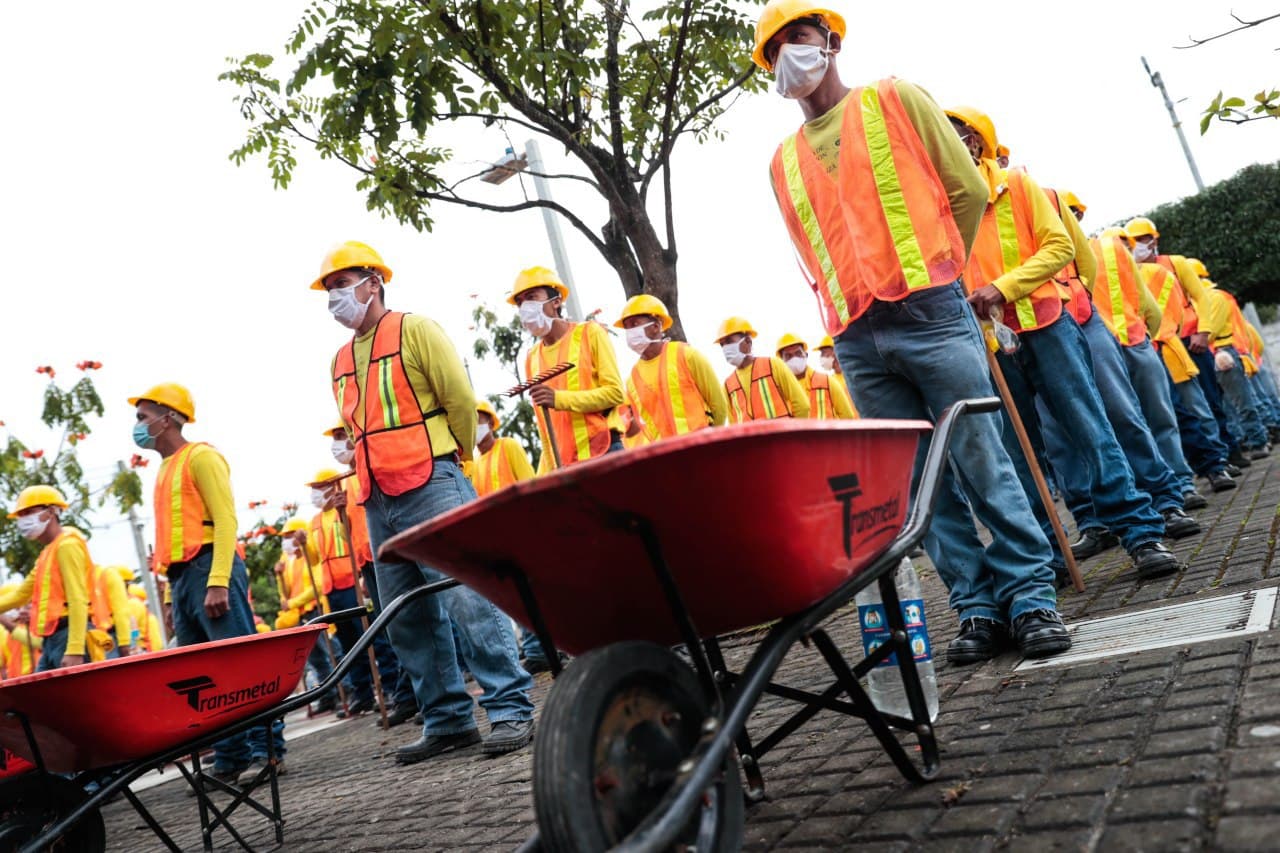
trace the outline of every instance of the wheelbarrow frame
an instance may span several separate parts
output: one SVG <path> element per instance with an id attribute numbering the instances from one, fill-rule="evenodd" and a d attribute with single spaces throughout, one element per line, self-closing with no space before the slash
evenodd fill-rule
<path id="1" fill-rule="evenodd" d="M 203 850 L 213 850 L 212 833 L 221 826 L 246 852 L 253 849 L 229 821 L 233 812 L 244 804 L 272 822 L 277 846 L 284 843 L 284 823 L 279 796 L 274 739 L 268 736 L 268 762 L 254 780 L 243 788 L 222 782 L 204 771 L 198 752 L 223 738 L 265 725 L 323 696 L 354 666 L 379 632 L 410 602 L 458 586 L 458 581 L 447 578 L 409 590 L 388 604 L 330 674 L 313 689 L 285 699 L 279 704 L 230 725 L 212 731 L 151 756 L 105 768 L 83 771 L 74 778 L 78 784 L 98 780 L 102 787 L 21 849 L 23 853 L 44 850 L 81 820 L 119 792 L 123 795 L 157 838 L 173 853 L 182 853 L 180 848 L 128 786 L 145 773 L 173 763 L 195 793 L 200 818 Z M 27 716 L 15 710 L 6 713 L 20 722 L 33 753 L 35 773 L 49 775 Z M 306 624 L 330 624 L 367 615 L 365 608 L 352 608 L 319 616 Z M 217 789 L 232 796 L 231 804 L 221 808 L 213 802 L 205 787 Z M 270 788 L 270 805 L 264 805 L 250 795 L 264 784 Z M 24 774 L 2 781 L 2 785 L 18 785 L 31 774 Z M 190 757 L 190 769 L 182 760 Z"/>
<path id="2" fill-rule="evenodd" d="M 997 411 L 1001 404 L 997 397 L 958 401 L 936 422 L 906 523 L 873 562 L 814 605 L 780 620 L 766 634 L 741 673 L 728 669 L 717 639 L 701 637 L 665 558 L 660 542 L 648 520 L 634 514 L 613 518 L 641 540 L 712 711 L 702 723 L 702 736 L 659 805 L 615 849 L 631 851 L 667 850 L 691 819 L 735 745 L 748 783 L 746 796 L 754 801 L 764 797 L 764 783 L 758 760 L 823 709 L 864 719 L 902 776 L 919 784 L 935 776 L 940 764 L 936 736 L 912 653 L 893 574 L 902 559 L 923 539 L 931 520 L 958 417 Z M 820 624 L 874 582 L 879 586 L 891 632 L 890 639 L 852 667 Z M 834 682 L 822 692 L 799 689 L 772 681 L 786 654 L 798 642 L 812 642 L 833 674 Z M 857 680 L 895 653 L 911 713 L 910 719 L 878 711 Z M 525 573 L 510 563 L 499 570 L 514 583 L 535 632 L 547 654 L 553 677 L 561 672 L 559 652 Z M 800 708 L 757 742 L 745 729 L 749 716 L 764 693 L 798 704 Z M 894 729 L 913 734 L 919 746 L 922 766 L 918 768 L 894 734 Z M 519 849 L 539 850 L 537 833 Z"/>

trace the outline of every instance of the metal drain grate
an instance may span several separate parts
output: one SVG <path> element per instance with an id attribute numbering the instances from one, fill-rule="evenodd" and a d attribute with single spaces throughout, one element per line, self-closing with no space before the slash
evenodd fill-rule
<path id="1" fill-rule="evenodd" d="M 1049 658 L 1021 661 L 1014 669 L 1020 671 L 1073 664 L 1148 650 L 1244 636 L 1269 630 L 1277 596 L 1277 587 L 1269 587 L 1237 594 L 1193 601 L 1137 612 L 1085 621 L 1069 625 L 1073 646 L 1069 652 Z"/>

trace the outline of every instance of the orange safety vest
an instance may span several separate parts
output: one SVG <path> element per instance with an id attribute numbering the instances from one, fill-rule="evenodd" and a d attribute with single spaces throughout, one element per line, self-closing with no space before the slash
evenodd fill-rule
<path id="1" fill-rule="evenodd" d="M 1198 332 L 1198 315 L 1194 304 L 1187 294 L 1183 291 L 1172 256 L 1166 255 L 1158 255 L 1154 262 L 1167 271 L 1177 288 L 1182 298 L 1182 303 L 1184 307 L 1182 324 L 1178 334 L 1185 339 Z"/>
<path id="2" fill-rule="evenodd" d="M 359 477 L 348 477 L 341 482 L 347 498 L 346 509 L 357 565 L 362 567 L 372 563 L 373 558 L 367 523 L 366 512 L 359 502 Z"/>
<path id="3" fill-rule="evenodd" d="M 57 551 L 64 541 L 73 541 L 83 550 L 86 566 L 92 565 L 84 538 L 78 531 L 67 529 L 41 550 L 33 571 L 32 610 L 29 623 L 39 637 L 50 637 L 57 629 L 59 620 L 69 615 L 69 609 L 65 594 L 61 569 L 57 562 Z M 91 578 L 84 578 L 86 590 L 89 586 Z"/>
<path id="4" fill-rule="evenodd" d="M 7 663 L 5 675 L 8 678 L 15 678 L 30 674 L 34 671 L 41 654 L 41 650 L 33 645 L 18 639 L 13 632 L 6 632 L 6 653 Z"/>
<path id="5" fill-rule="evenodd" d="M 707 428 L 711 422 L 709 407 L 698 388 L 688 364 L 689 344 L 672 341 L 664 345 L 658 358 L 657 387 L 644 383 L 638 365 L 632 369 L 628 385 L 628 394 L 643 421 L 643 433 L 649 441 L 681 435 Z"/>
<path id="6" fill-rule="evenodd" d="M 111 570 L 91 565 L 90 570 L 92 578 L 89 588 L 90 598 L 90 611 L 91 621 L 94 627 L 104 631 L 115 629 L 114 616 L 110 602 L 108 573 L 115 573 Z M 124 626 L 131 634 L 132 626 Z M 120 578 L 116 573 L 115 578 Z"/>
<path id="7" fill-rule="evenodd" d="M 312 520 L 309 526 L 309 534 L 316 544 L 329 586 L 324 592 L 328 593 L 333 589 L 348 589 L 354 586 L 355 580 L 351 565 L 351 547 L 336 509 L 319 512 Z"/>
<path id="8" fill-rule="evenodd" d="M 1144 276 L 1147 287 L 1155 299 L 1161 311 L 1161 326 L 1157 335 L 1157 341 L 1166 342 L 1173 338 L 1181 337 L 1181 329 L 1186 327 L 1185 314 L 1190 311 L 1193 315 L 1192 325 L 1196 323 L 1194 313 L 1175 275 L 1162 265 L 1148 263 L 1141 264 L 1142 269 L 1149 274 Z"/>
<path id="9" fill-rule="evenodd" d="M 1119 239 L 1114 237 L 1104 241 L 1096 238 L 1090 241 L 1097 263 L 1099 274 L 1093 290 L 1100 317 L 1123 346 L 1135 346 L 1147 340 L 1148 336 L 1146 325 L 1140 313 L 1138 270 Z"/>
<path id="10" fill-rule="evenodd" d="M 830 375 L 810 368 L 807 377 L 808 394 L 811 408 L 811 417 L 821 420 L 826 419 L 836 419 L 834 404 L 831 387 Z"/>
<path id="11" fill-rule="evenodd" d="M 730 406 L 731 417 L 735 423 L 792 416 L 789 404 L 773 376 L 771 359 L 757 356 L 752 363 L 749 394 L 743 388 L 736 369 L 725 380 L 724 385 Z"/>
<path id="12" fill-rule="evenodd" d="M 1040 246 L 1034 227 L 1034 220 L 1023 169 L 1019 166 L 1007 172 L 1006 189 L 986 209 L 966 267 L 965 284 L 971 293 L 1015 269 L 1036 253 Z M 1069 289 L 1050 279 L 1041 284 L 1031 294 L 1004 305 L 1004 324 L 1017 332 L 1033 331 L 1051 325 L 1062 315 L 1063 302 L 1070 297 Z"/>
<path id="13" fill-rule="evenodd" d="M 1214 345 L 1232 345 L 1241 354 L 1253 355 L 1253 344 L 1248 332 L 1248 328 L 1237 301 L 1233 295 L 1223 290 L 1216 290 L 1217 294 L 1226 302 L 1230 310 L 1230 330 L 1228 334 L 1220 337 L 1214 341 Z"/>
<path id="14" fill-rule="evenodd" d="M 397 496 L 428 483 L 433 469 L 433 455 L 427 420 L 445 413 L 443 409 L 422 413 L 402 359 L 404 312 L 387 312 L 375 328 L 362 394 L 356 375 L 355 338 L 339 350 L 335 359 L 332 379 L 334 395 L 354 446 L 356 469 L 360 487 L 358 501 L 363 504 L 369 496 L 375 483 L 383 494 Z"/>
<path id="15" fill-rule="evenodd" d="M 318 606 L 322 607 L 322 612 L 328 612 L 329 608 L 326 597 L 333 590 L 333 580 L 324 563 L 312 567 L 303 554 L 297 557 L 285 558 L 284 584 L 287 598 L 292 599 L 313 585 L 312 580 L 319 587 L 317 597 L 307 607 L 306 613 Z"/>
<path id="16" fill-rule="evenodd" d="M 804 127 L 781 143 L 772 160 L 771 171 L 775 194 L 786 225 L 820 306 L 826 332 L 836 336 L 876 301 L 899 301 L 915 291 L 951 283 L 961 276 L 966 250 L 953 217 L 946 191 L 901 101 L 893 77 L 851 91 L 844 106 L 838 169 L 834 178 L 807 142 Z"/>
<path id="17" fill-rule="evenodd" d="M 479 496 L 491 494 L 518 482 L 517 478 L 508 458 L 504 443 L 517 441 L 513 438 L 503 436 L 495 438 L 493 445 L 487 453 L 483 453 L 475 463 L 475 474 L 473 484 Z"/>
<path id="18" fill-rule="evenodd" d="M 588 331 L 591 322 L 570 323 L 570 330 L 550 347 L 540 341 L 526 354 L 525 375 L 530 378 L 559 364 L 568 363 L 575 365 L 572 369 L 545 382 L 545 386 L 554 390 L 583 391 L 598 387 L 593 367 Z M 583 413 L 551 409 L 550 414 L 562 465 L 601 456 L 607 452 L 612 440 L 608 419 L 611 410 Z M 534 407 L 544 448 L 549 442 L 545 411 L 540 407 Z"/>
<path id="19" fill-rule="evenodd" d="M 215 451 L 209 444 L 194 441 L 185 445 L 172 456 L 164 461 L 154 488 L 156 539 L 154 562 L 155 571 L 165 575 L 170 564 L 192 560 L 204 544 L 204 528 L 213 524 L 204 518 L 205 508 L 190 469 L 193 458 L 200 453 Z"/>
<path id="20" fill-rule="evenodd" d="M 1083 283 L 1074 257 L 1055 277 L 1055 281 L 1069 290 L 1070 296 L 1065 307 L 1079 325 L 1087 322 L 1093 314 L 1094 308 L 1089 291 Z M 1060 218 L 1065 220 L 1068 215 L 1074 219 L 1074 214 L 1069 210 L 1063 210 L 1059 193 L 1055 189 L 1042 188 L 1052 203 Z"/>

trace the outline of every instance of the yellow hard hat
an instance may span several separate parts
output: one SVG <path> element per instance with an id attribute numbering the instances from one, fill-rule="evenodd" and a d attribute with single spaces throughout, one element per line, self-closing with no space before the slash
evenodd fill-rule
<path id="1" fill-rule="evenodd" d="M 972 106 L 956 106 L 945 111 L 947 116 L 961 121 L 979 133 L 983 143 L 982 157 L 987 158 L 995 158 L 998 145 L 998 141 L 993 122 L 987 114 Z"/>
<path id="2" fill-rule="evenodd" d="M 306 484 L 310 486 L 327 485 L 331 485 L 331 481 L 340 477 L 343 473 L 332 467 L 327 467 L 318 470 L 315 475 L 313 480 Z"/>
<path id="3" fill-rule="evenodd" d="M 264 622 L 260 622 L 255 624 L 255 628 L 256 632 L 260 634 L 264 633 L 268 633 L 272 630 L 270 625 Z"/>
<path id="4" fill-rule="evenodd" d="M 134 583 L 136 584 L 129 584 L 127 588 L 129 595 L 141 601 L 147 601 L 147 594 L 145 589 L 142 585 Z"/>
<path id="5" fill-rule="evenodd" d="M 996 149 L 996 157 L 1010 157 L 1010 150 L 1005 144 L 997 144 Z"/>
<path id="6" fill-rule="evenodd" d="M 156 385 L 140 395 L 128 398 L 129 405 L 136 407 L 139 402 L 145 400 L 167 407 L 183 415 L 190 424 L 195 422 L 194 412 L 195 408 L 193 399 L 188 389 L 184 386 L 177 383 L 168 382 Z"/>
<path id="7" fill-rule="evenodd" d="M 730 335 L 738 333 L 744 333 L 753 338 L 758 334 L 747 320 L 741 317 L 736 316 L 732 316 L 722 322 L 716 334 L 715 341 L 719 342 Z"/>
<path id="8" fill-rule="evenodd" d="M 500 418 L 491 404 L 486 401 L 478 401 L 476 408 L 478 413 L 482 412 L 488 415 L 492 418 L 493 422 L 492 430 L 496 431 L 501 424 Z"/>
<path id="9" fill-rule="evenodd" d="M 1125 242 L 1131 249 L 1135 242 L 1124 229 L 1118 226 L 1113 226 L 1105 229 L 1099 234 L 1099 239 L 1118 238 Z"/>
<path id="10" fill-rule="evenodd" d="M 775 355 L 785 348 L 798 344 L 804 346 L 807 352 L 808 347 L 806 343 L 799 337 L 791 333 L 786 333 L 779 338 L 775 349 Z"/>
<path id="11" fill-rule="evenodd" d="M 795 21 L 811 17 L 819 17 L 830 30 L 843 39 L 846 33 L 845 19 L 838 13 L 826 7 L 816 6 L 805 0 L 770 0 L 762 11 L 756 25 L 752 59 L 755 64 L 767 72 L 773 72 L 773 66 L 765 59 L 764 52 L 765 47 L 771 38 L 789 24 Z"/>
<path id="12" fill-rule="evenodd" d="M 331 249 L 324 257 L 318 277 L 310 285 L 311 290 L 324 290 L 324 279 L 331 274 L 341 270 L 355 268 L 368 268 L 376 270 L 385 282 L 391 281 L 393 272 L 384 262 L 376 250 L 364 243 L 356 241 L 346 241 Z"/>
<path id="13" fill-rule="evenodd" d="M 309 525 L 307 520 L 297 516 L 287 520 L 283 527 L 282 533 L 289 533 L 301 530 L 303 531 L 307 530 Z"/>
<path id="14" fill-rule="evenodd" d="M 126 583 L 132 583 L 136 578 L 136 573 L 130 567 L 123 565 L 118 565 L 110 567 L 110 568 L 118 573 L 121 579 Z"/>
<path id="15" fill-rule="evenodd" d="M 1204 263 L 1199 258 L 1186 258 L 1189 264 L 1200 278 L 1205 279 L 1209 278 L 1209 273 Z"/>
<path id="16" fill-rule="evenodd" d="M 823 337 L 814 347 L 813 349 L 834 348 L 834 342 L 831 336 L 828 334 Z"/>
<path id="17" fill-rule="evenodd" d="M 614 327 L 623 327 L 623 320 L 633 316 L 644 315 L 651 315 L 660 319 L 663 332 L 667 330 L 672 326 L 673 322 L 665 305 L 660 299 L 648 294 L 640 294 L 629 299 L 625 306 L 619 319 L 615 322 Z"/>
<path id="18" fill-rule="evenodd" d="M 568 299 L 569 289 L 563 282 L 555 271 L 546 267 L 534 266 L 521 271 L 517 276 L 507 300 L 509 304 L 515 305 L 517 296 L 522 293 L 538 287 L 553 287 L 558 291 L 562 299 Z"/>
<path id="19" fill-rule="evenodd" d="M 298 610 L 294 609 L 287 609 L 279 612 L 275 621 L 275 629 L 280 630 L 296 627 L 300 621 L 300 614 Z"/>
<path id="20" fill-rule="evenodd" d="M 1082 214 L 1087 211 L 1087 206 L 1071 191 L 1064 190 L 1060 192 L 1061 200 L 1070 208 L 1078 209 Z"/>
<path id="21" fill-rule="evenodd" d="M 347 432 L 347 427 L 345 423 L 340 422 L 326 430 L 323 434 L 328 437 L 335 438 L 334 433 L 340 431 Z"/>
<path id="22" fill-rule="evenodd" d="M 1130 237 L 1135 239 L 1140 236 L 1151 236 L 1158 239 L 1160 235 L 1154 223 L 1148 217 L 1135 217 L 1128 222 L 1124 227 L 1126 232 Z"/>
<path id="23" fill-rule="evenodd" d="M 56 506 L 64 509 L 68 508 L 68 504 L 62 493 L 52 486 L 44 485 L 33 485 L 22 490 L 19 495 L 15 509 L 7 516 L 12 519 L 17 517 L 19 512 L 33 507 Z"/>

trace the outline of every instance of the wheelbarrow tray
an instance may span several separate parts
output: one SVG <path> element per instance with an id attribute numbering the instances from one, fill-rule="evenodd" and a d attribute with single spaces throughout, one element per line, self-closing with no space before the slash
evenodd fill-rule
<path id="1" fill-rule="evenodd" d="M 290 629 L 188 646 L 28 675 L 0 683 L 0 746 L 28 761 L 37 761 L 22 723 L 25 719 L 47 771 L 57 773 L 77 772 L 145 759 L 238 722 L 283 702 L 295 689 L 303 673 L 308 654 L 325 624 L 310 624 Z"/>
<path id="2" fill-rule="evenodd" d="M 708 637 L 762 624 L 802 610 L 827 596 L 874 561 L 902 529 L 909 505 L 912 471 L 920 438 L 933 428 L 925 421 L 824 421 L 787 419 L 710 429 L 574 465 L 510 487 L 421 524 L 390 539 L 381 555 L 419 560 L 465 583 L 525 626 L 534 626 L 519 588 L 525 580 L 556 646 L 575 654 L 622 640 L 647 640 L 666 645 L 684 642 L 669 600 L 655 575 L 655 542 L 700 636 Z"/>

